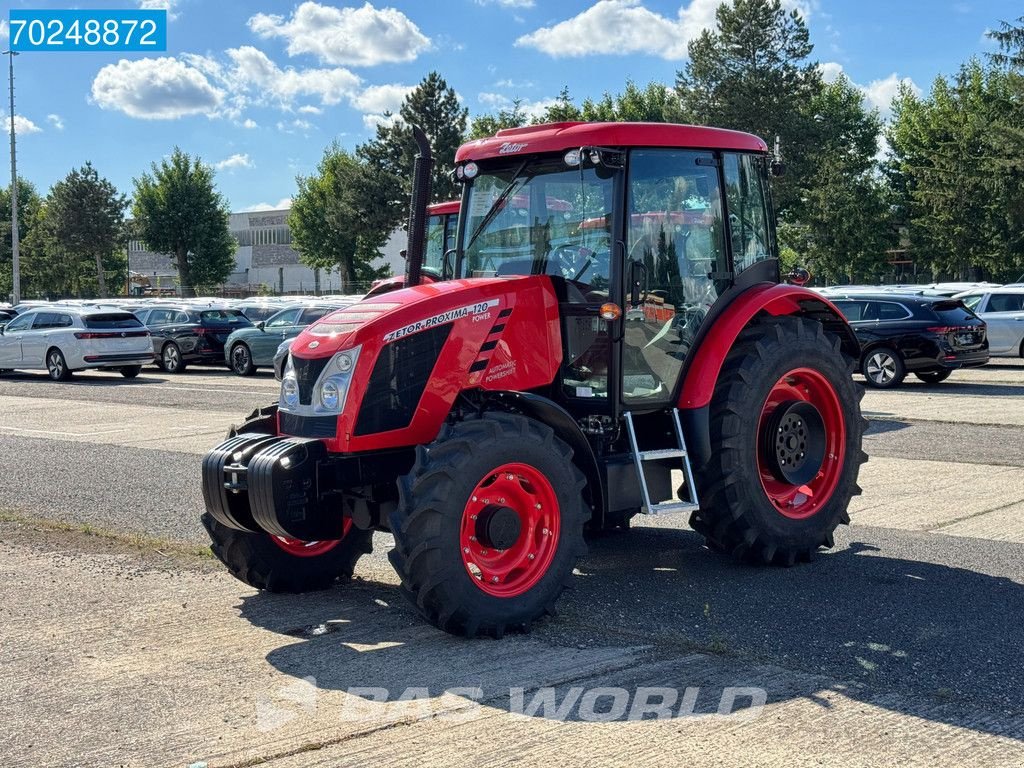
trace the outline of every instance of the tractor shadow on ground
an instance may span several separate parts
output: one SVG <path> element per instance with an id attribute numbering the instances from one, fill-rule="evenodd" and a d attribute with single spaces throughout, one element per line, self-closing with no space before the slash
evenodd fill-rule
<path id="1" fill-rule="evenodd" d="M 612 647 L 653 646 L 651 657 L 685 659 L 696 651 L 711 655 L 718 685 L 758 685 L 750 671 L 765 673 L 769 704 L 799 698 L 830 706 L 820 692 L 834 689 L 846 697 L 922 719 L 1024 740 L 1024 665 L 1020 664 L 1021 629 L 1024 625 L 1024 587 L 1009 578 L 933 562 L 950 554 L 950 546 L 919 538 L 879 545 L 873 529 L 859 529 L 813 563 L 787 569 L 744 566 L 705 549 L 696 533 L 672 528 L 636 527 L 632 531 L 592 539 L 573 588 L 559 601 L 560 616 L 537 626 L 532 635 L 470 641 L 448 636 L 422 623 L 392 584 L 358 580 L 328 592 L 295 597 L 260 594 L 243 599 L 240 615 L 255 625 L 294 638 L 266 655 L 271 666 L 297 678 L 313 676 L 319 689 L 351 692 L 355 688 L 388 689 L 392 701 L 407 688 L 427 689 L 433 697 L 455 687 L 482 688 L 488 707 L 510 710 L 509 685 L 554 685 L 560 692 L 569 687 L 556 669 L 521 671 L 515 667 L 547 654 L 565 652 L 567 659 L 593 659 L 596 667 Z M 1019 561 L 1020 545 L 965 541 L 963 562 L 984 561 L 995 546 L 994 574 Z M 626 665 L 611 683 L 593 682 L 589 685 L 702 685 L 698 680 L 652 682 L 650 665 Z M 800 673 L 795 684 L 779 685 L 778 666 Z M 912 547 L 913 557 L 899 556 Z"/>

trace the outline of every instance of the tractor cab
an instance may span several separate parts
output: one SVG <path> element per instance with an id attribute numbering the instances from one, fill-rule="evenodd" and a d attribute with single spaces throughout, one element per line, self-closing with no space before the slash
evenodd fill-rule
<path id="1" fill-rule="evenodd" d="M 685 363 L 703 324 L 736 281 L 779 282 L 778 261 L 768 187 L 769 155 L 763 142 L 749 135 L 714 129 L 667 125 L 633 125 L 626 134 L 621 125 L 573 123 L 502 131 L 493 139 L 469 144 L 460 151 L 454 175 L 464 183 L 456 275 L 467 278 L 548 275 L 558 295 L 562 325 L 563 358 L 556 395 L 572 412 L 617 418 L 623 410 L 640 411 L 662 408 L 676 400 Z"/>

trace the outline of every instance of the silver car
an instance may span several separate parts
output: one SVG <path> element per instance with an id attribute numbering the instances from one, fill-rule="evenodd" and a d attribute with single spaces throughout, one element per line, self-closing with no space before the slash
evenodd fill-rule
<path id="1" fill-rule="evenodd" d="M 998 288 L 976 289 L 956 295 L 987 324 L 990 352 L 991 356 L 1016 357 L 1024 357 L 1024 286 L 1006 286 Z"/>
<path id="2" fill-rule="evenodd" d="M 142 366 L 153 362 L 153 350 L 149 331 L 134 315 L 127 311 L 88 307 L 51 305 L 26 310 L 0 330 L 0 371 L 16 369 L 47 371 L 52 380 L 67 381 L 75 371 L 89 369 L 118 370 L 126 379 L 138 376 Z"/>

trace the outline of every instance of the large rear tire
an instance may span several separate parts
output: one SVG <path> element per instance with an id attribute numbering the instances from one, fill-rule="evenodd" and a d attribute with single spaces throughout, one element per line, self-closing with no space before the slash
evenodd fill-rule
<path id="1" fill-rule="evenodd" d="M 811 558 L 820 547 L 832 547 L 835 527 L 850 520 L 848 510 L 851 497 L 861 492 L 856 482 L 860 466 L 868 458 L 861 448 L 864 425 L 859 406 L 864 390 L 852 382 L 853 360 L 843 355 L 839 338 L 825 333 L 819 323 L 797 318 L 780 318 L 759 323 L 743 332 L 730 352 L 718 380 L 711 403 L 711 458 L 699 475 L 700 509 L 691 516 L 691 526 L 706 537 L 711 548 L 721 550 L 740 560 L 786 565 Z"/>
<path id="2" fill-rule="evenodd" d="M 258 589 L 274 592 L 299 593 L 327 589 L 340 579 L 349 579 L 360 556 L 372 552 L 372 531 L 357 529 L 347 520 L 341 540 L 310 542 L 232 529 L 217 522 L 207 513 L 203 513 L 201 520 L 211 538 L 211 551 L 237 579 Z M 276 431 L 276 404 L 254 410 L 241 425 L 230 427 L 228 438 L 240 433 L 257 432 L 272 434 Z"/>
<path id="3" fill-rule="evenodd" d="M 413 470 L 399 481 L 400 503 L 388 519 L 397 544 L 388 556 L 402 580 L 402 592 L 430 623 L 453 634 L 502 636 L 507 630 L 529 631 L 534 621 L 554 612 L 555 601 L 571 583 L 573 567 L 586 550 L 582 533 L 590 514 L 581 493 L 586 481 L 572 461 L 572 450 L 545 425 L 524 416 L 490 412 L 481 418 L 446 426 L 434 443 L 419 449 Z"/>

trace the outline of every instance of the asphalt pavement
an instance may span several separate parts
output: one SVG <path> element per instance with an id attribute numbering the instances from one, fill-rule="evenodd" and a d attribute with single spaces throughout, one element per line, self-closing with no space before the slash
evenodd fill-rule
<path id="1" fill-rule="evenodd" d="M 707 550 L 681 518 L 642 520 L 629 531 L 595 537 L 556 618 L 540 624 L 530 636 L 466 643 L 425 627 L 403 603 L 386 556 L 391 537 L 375 535 L 375 552 L 359 562 L 356 581 L 325 594 L 296 597 L 257 595 L 207 562 L 176 559 L 14 522 L 0 523 L 0 646 L 16 650 L 0 662 L 0 711 L 12 739 L 1 750 L 5 765 L 271 765 L 412 764 L 538 762 L 609 764 L 880 765 L 1024 765 L 1024 666 L 1020 661 L 1024 590 L 1024 363 L 1012 362 L 958 374 L 935 388 L 910 380 L 902 391 L 869 392 L 862 403 L 870 422 L 862 497 L 853 505 L 853 522 L 813 564 L 778 570 L 742 566 Z M 152 369 L 133 382 L 91 373 L 61 385 L 31 374 L 0 377 L 0 510 L 26 518 L 43 518 L 202 544 L 199 460 L 232 421 L 275 399 L 277 384 L 268 374 L 243 379 L 223 371 L 194 369 L 174 378 Z M 755 686 L 767 691 L 767 712 L 753 721 L 586 722 L 579 709 L 565 721 L 516 715 L 511 689 L 625 688 L 694 685 L 710 696 L 728 686 Z M 434 715 L 408 714 L 391 701 L 350 722 L 336 713 L 354 700 L 353 688 L 427 688 Z M 481 687 L 484 704 L 453 725 L 436 716 L 465 711 L 473 696 L 445 694 L 452 687 Z M 71 737 L 53 707 L 84 713 L 88 727 Z M 266 713 L 290 715 L 269 728 Z M 103 722 L 88 714 L 103 701 Z"/>

